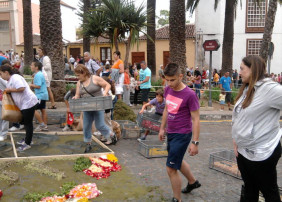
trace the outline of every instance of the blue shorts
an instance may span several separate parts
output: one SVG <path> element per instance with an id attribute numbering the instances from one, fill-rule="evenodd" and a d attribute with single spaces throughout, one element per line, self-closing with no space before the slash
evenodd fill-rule
<path id="1" fill-rule="evenodd" d="M 220 102 L 221 105 L 225 104 L 225 101 L 223 100 L 221 101 Z"/>
<path id="2" fill-rule="evenodd" d="M 166 165 L 167 166 L 174 169 L 179 170 L 181 169 L 181 167 L 184 156 L 192 137 L 192 132 L 188 134 L 169 133 L 167 136 L 167 145 L 168 155 Z"/>

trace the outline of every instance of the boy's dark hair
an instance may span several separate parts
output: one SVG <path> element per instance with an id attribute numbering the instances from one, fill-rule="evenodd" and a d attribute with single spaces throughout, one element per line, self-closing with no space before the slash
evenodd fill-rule
<path id="1" fill-rule="evenodd" d="M 71 95 L 74 96 L 75 96 L 76 92 L 76 88 L 71 88 L 70 91 L 71 91 Z"/>
<path id="2" fill-rule="evenodd" d="M 163 97 L 164 92 L 163 89 L 158 89 L 156 92 L 156 96 L 159 95 Z"/>
<path id="3" fill-rule="evenodd" d="M 19 74 L 18 70 L 14 68 L 10 65 L 9 64 L 5 64 L 0 66 L 0 71 L 5 72 L 6 71 L 11 75 L 15 74 Z"/>
<path id="4" fill-rule="evenodd" d="M 34 60 L 33 63 L 35 67 L 38 67 L 38 70 L 41 71 L 42 71 L 42 63 L 37 60 Z"/>
<path id="5" fill-rule="evenodd" d="M 2 62 L 2 65 L 9 64 L 7 65 L 11 65 L 11 63 L 8 59 L 4 59 Z"/>
<path id="6" fill-rule="evenodd" d="M 110 69 L 111 67 L 108 63 L 105 67 L 105 69 Z"/>
<path id="7" fill-rule="evenodd" d="M 182 72 L 181 71 L 179 67 L 176 63 L 170 63 L 165 67 L 164 71 L 164 75 L 167 76 L 173 76 L 178 75 Z"/>
<path id="8" fill-rule="evenodd" d="M 114 80 L 112 80 L 105 76 L 102 76 L 103 79 L 111 85 L 111 91 L 114 96 L 115 94 L 115 84 Z"/>

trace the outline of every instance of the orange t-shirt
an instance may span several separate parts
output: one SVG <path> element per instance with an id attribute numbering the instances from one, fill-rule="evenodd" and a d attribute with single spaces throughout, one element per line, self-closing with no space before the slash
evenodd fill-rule
<path id="1" fill-rule="evenodd" d="M 111 68 L 114 69 L 119 69 L 119 65 L 124 63 L 123 62 L 120 58 L 118 61 L 113 64 Z"/>
<path id="2" fill-rule="evenodd" d="M 127 72 L 124 72 L 124 84 L 130 84 L 130 81 L 129 76 Z"/>

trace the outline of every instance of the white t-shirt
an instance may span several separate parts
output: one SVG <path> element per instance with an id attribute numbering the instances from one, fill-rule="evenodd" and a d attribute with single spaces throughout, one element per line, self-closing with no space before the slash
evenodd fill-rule
<path id="1" fill-rule="evenodd" d="M 34 106 L 38 103 L 38 100 L 34 93 L 31 90 L 28 84 L 23 77 L 17 74 L 13 74 L 15 75 L 12 75 L 7 84 L 7 88 L 14 88 L 18 89 L 23 87 L 26 89 L 22 92 L 12 92 L 11 94 L 13 99 L 15 103 L 19 108 L 21 110 L 28 109 Z"/>

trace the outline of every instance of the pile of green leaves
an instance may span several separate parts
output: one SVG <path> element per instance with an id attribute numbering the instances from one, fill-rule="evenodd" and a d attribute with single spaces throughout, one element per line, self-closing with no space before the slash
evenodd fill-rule
<path id="1" fill-rule="evenodd" d="M 219 101 L 219 96 L 221 92 L 221 89 L 219 87 L 215 87 L 213 88 L 212 89 L 212 100 L 215 101 Z M 236 97 L 238 93 L 238 89 L 234 88 L 232 89 L 231 98 L 231 104 L 234 104 Z M 208 99 L 209 97 L 209 91 L 207 90 L 205 91 L 204 92 L 204 97 Z"/>
<path id="2" fill-rule="evenodd" d="M 115 105 L 114 110 L 114 120 L 129 120 L 135 122 L 136 120 L 136 115 L 132 109 L 121 100 L 118 100 Z"/>
<path id="3" fill-rule="evenodd" d="M 73 189 L 77 184 L 74 182 L 66 182 L 68 183 L 64 183 L 61 188 L 61 192 L 60 193 L 54 192 L 37 193 L 28 193 L 23 197 L 24 201 L 34 202 L 39 201 L 43 198 L 48 197 L 54 196 L 55 195 L 59 196 L 63 196 L 69 193 L 71 189 Z"/>
<path id="4" fill-rule="evenodd" d="M 79 157 L 75 162 L 73 168 L 75 172 L 80 172 L 84 170 L 85 169 L 89 168 L 92 164 L 89 158 L 83 157 Z"/>

